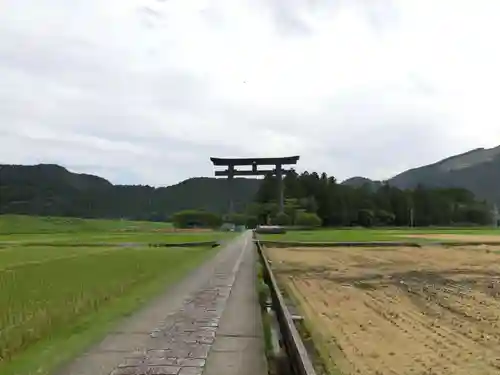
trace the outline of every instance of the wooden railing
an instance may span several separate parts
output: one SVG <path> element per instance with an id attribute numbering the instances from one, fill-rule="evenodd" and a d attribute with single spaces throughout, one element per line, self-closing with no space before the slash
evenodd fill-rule
<path id="1" fill-rule="evenodd" d="M 295 326 L 293 319 L 286 305 L 282 294 L 279 289 L 277 282 L 269 263 L 264 253 L 261 243 L 254 237 L 254 241 L 256 245 L 260 260 L 263 266 L 264 275 L 264 280 L 269 287 L 272 301 L 272 306 L 277 318 L 281 335 L 281 343 L 285 350 L 288 358 L 290 368 L 293 375 L 316 375 L 315 371 L 306 349 L 298 331 Z"/>

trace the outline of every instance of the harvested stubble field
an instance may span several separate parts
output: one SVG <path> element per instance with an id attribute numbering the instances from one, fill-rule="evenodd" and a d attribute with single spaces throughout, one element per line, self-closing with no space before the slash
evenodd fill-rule
<path id="1" fill-rule="evenodd" d="M 435 247 L 411 248 L 310 248 L 266 249 L 279 280 L 304 315 L 307 326 L 324 362 L 330 373 L 373 375 L 425 375 L 491 375 L 500 373 L 500 262 L 499 247 L 478 246 L 453 248 Z"/>

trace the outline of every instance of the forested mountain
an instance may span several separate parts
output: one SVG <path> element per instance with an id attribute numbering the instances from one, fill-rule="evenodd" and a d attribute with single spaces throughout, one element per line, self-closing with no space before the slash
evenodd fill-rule
<path id="1" fill-rule="evenodd" d="M 458 187 L 467 189 L 474 193 L 476 197 L 487 200 L 490 202 L 500 204 L 500 146 L 489 149 L 479 148 L 462 154 L 450 157 L 433 164 L 409 170 L 395 176 L 387 181 L 392 186 L 403 189 L 414 188 L 420 184 L 429 187 Z M 359 176 L 354 179 L 350 179 L 343 182 L 343 184 L 360 186 L 361 183 L 366 183 L 371 186 L 380 184 L 380 181 L 372 181 Z"/>
<path id="2" fill-rule="evenodd" d="M 274 217 L 278 224 L 293 222 L 298 212 L 304 212 L 318 215 L 324 225 L 331 226 L 371 225 L 424 226 L 432 225 L 441 226 L 472 224 L 483 225 L 492 223 L 491 209 L 485 202 L 476 200 L 471 192 L 458 188 L 425 188 L 420 185 L 410 190 L 403 190 L 383 183 L 378 189 L 374 189 L 368 184 L 353 186 L 346 184 L 338 184 L 334 177 L 305 172 L 301 174 L 292 173 L 287 175 L 284 181 L 285 187 L 286 206 L 285 211 L 288 217 L 278 216 L 276 199 L 277 179 L 271 176 L 266 177 L 256 196 L 256 203 L 249 214 Z"/>
<path id="3" fill-rule="evenodd" d="M 127 218 L 141 220 L 164 220 L 177 211 L 187 209 L 204 209 L 218 213 L 225 213 L 228 206 L 228 189 L 226 180 L 211 178 L 191 178 L 173 186 L 163 187 L 114 185 L 102 178 L 90 175 L 73 173 L 60 166 L 43 164 L 34 166 L 0 165 L 0 213 L 10 213 L 40 215 L 115 218 Z M 259 187 L 260 181 L 252 179 L 234 179 L 234 200 L 236 209 L 243 209 L 246 204 L 252 200 Z"/>
<path id="4" fill-rule="evenodd" d="M 367 178 L 356 176 L 358 177 L 353 177 L 343 181 L 342 185 L 352 186 L 351 187 L 359 188 L 364 186 L 368 186 L 370 189 L 375 190 L 381 187 L 383 182 L 371 180 Z"/>
<path id="5" fill-rule="evenodd" d="M 460 187 L 465 188 L 473 192 L 477 197 L 491 201 L 500 204 L 500 146 L 490 149 L 477 149 L 467 153 L 448 158 L 434 164 L 409 170 L 394 177 L 388 181 L 391 185 L 403 188 L 411 188 L 420 183 L 426 186 L 437 187 Z"/>
<path id="6" fill-rule="evenodd" d="M 334 177 L 312 173 L 297 174 L 293 173 L 286 177 L 286 195 L 288 199 L 288 212 L 293 205 L 297 209 L 312 213 L 316 212 L 326 225 L 349 225 L 358 223 L 362 217 L 368 217 L 374 222 L 408 225 L 412 207 L 416 225 L 444 225 L 460 222 L 486 222 L 490 220 L 487 205 L 479 200 L 485 199 L 500 204 L 500 146 L 492 149 L 476 149 L 464 154 L 451 157 L 434 164 L 406 171 L 385 182 L 373 181 L 363 177 L 355 177 L 338 184 Z M 114 218 L 127 218 L 141 220 L 165 220 L 178 211 L 188 209 L 203 209 L 221 214 L 227 212 L 229 192 L 226 179 L 192 178 L 172 186 L 164 187 L 114 185 L 105 179 L 93 175 L 73 173 L 58 165 L 43 164 L 34 166 L 0 165 L 0 213 L 10 213 L 40 215 Z M 235 179 L 233 193 L 235 210 L 248 213 L 250 203 L 256 200 L 258 204 L 250 206 L 251 215 L 263 215 L 262 209 L 269 214 L 275 213 L 277 188 L 272 179 L 267 178 L 263 181 L 254 179 Z"/>

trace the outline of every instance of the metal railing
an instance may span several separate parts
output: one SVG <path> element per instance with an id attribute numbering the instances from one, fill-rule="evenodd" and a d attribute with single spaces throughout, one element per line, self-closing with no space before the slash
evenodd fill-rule
<path id="1" fill-rule="evenodd" d="M 272 271 L 269 263 L 263 251 L 262 246 L 256 238 L 254 232 L 254 241 L 257 247 L 258 253 L 263 266 L 263 272 L 264 280 L 269 287 L 271 296 L 273 310 L 275 311 L 279 326 L 282 340 L 282 344 L 286 352 L 291 370 L 293 375 L 316 375 L 314 368 L 308 354 L 301 337 L 295 326 L 293 319 L 286 305 L 282 294 L 279 289 L 276 279 Z"/>

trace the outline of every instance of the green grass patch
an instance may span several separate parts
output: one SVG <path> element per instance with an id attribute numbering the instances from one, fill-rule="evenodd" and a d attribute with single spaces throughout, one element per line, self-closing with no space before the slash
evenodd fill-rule
<path id="1" fill-rule="evenodd" d="M 0 244 L 41 244 L 46 243 L 63 244 L 67 245 L 83 243 L 102 243 L 109 244 L 132 243 L 174 243 L 191 242 L 214 241 L 227 239 L 233 237 L 235 232 L 223 232 L 209 231 L 211 232 L 188 233 L 178 232 L 180 233 L 170 232 L 163 233 L 153 232 L 123 233 L 116 233 L 112 232 L 108 233 L 64 233 L 42 234 L 22 234 L 0 235 Z"/>
<path id="2" fill-rule="evenodd" d="M 68 247 L 64 248 L 47 246 L 10 246 L 0 250 L 0 272 L 5 269 L 25 266 L 31 263 L 42 262 L 49 262 L 58 259 L 70 258 L 80 256 L 87 256 L 101 252 L 121 250 L 120 248 L 100 247 Z"/>
<path id="3" fill-rule="evenodd" d="M 103 336 L 117 318 L 127 315 L 208 258 L 215 253 L 217 249 L 197 248 L 91 248 L 32 248 L 15 247 L 0 250 L 0 341 L 0 374 L 47 375 L 52 373 L 55 367 L 77 354 L 94 341 Z"/>
<path id="4" fill-rule="evenodd" d="M 53 373 L 54 368 L 78 354 L 89 345 L 102 337 L 120 317 L 126 316 L 215 253 L 217 249 L 205 248 L 151 248 L 145 244 L 217 241 L 233 238 L 237 234 L 212 231 L 202 232 L 172 232 L 170 223 L 139 222 L 120 220 L 92 220 L 75 218 L 37 217 L 18 215 L 0 215 L 0 374 L 25 375 L 47 375 Z M 136 244 L 136 247 L 124 247 L 123 244 Z"/>
<path id="5" fill-rule="evenodd" d="M 264 280 L 263 271 L 263 267 L 260 261 L 257 265 L 257 290 L 259 302 L 260 305 L 262 318 L 264 343 L 266 355 L 268 359 L 271 359 L 273 352 L 272 336 L 271 327 L 271 317 L 270 317 L 266 307 L 267 300 L 270 298 L 270 291 L 267 285 Z"/>
<path id="6" fill-rule="evenodd" d="M 40 217 L 17 215 L 0 215 L 0 246 L 16 244 L 29 245 L 55 244 L 60 245 L 86 244 L 151 243 L 170 243 L 218 241 L 234 237 L 235 233 L 214 231 L 192 232 L 174 232 L 170 223 L 143 222 L 120 220 L 102 220 L 53 217 Z"/>
<path id="7" fill-rule="evenodd" d="M 168 229 L 172 227 L 171 223 L 133 221 L 123 220 L 81 219 L 83 218 L 59 217 L 44 217 L 21 215 L 0 215 L 0 235 L 9 234 L 26 234 L 63 233 L 101 232 L 118 231 L 125 231 L 134 232 Z"/>
<path id="8" fill-rule="evenodd" d="M 469 234 L 480 235 L 498 235 L 500 241 L 500 230 L 480 228 L 482 229 L 460 228 L 444 228 L 394 229 L 343 229 L 325 229 L 298 231 L 289 231 L 284 234 L 264 234 L 259 236 L 262 240 L 279 241 L 323 242 L 357 242 L 380 241 L 403 241 L 407 240 L 416 241 L 426 241 L 423 239 L 417 239 L 409 237 L 405 237 L 405 235 L 423 234 L 427 235 L 438 234 L 460 234 L 465 235 Z"/>

